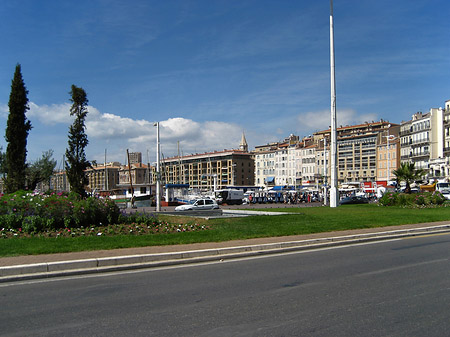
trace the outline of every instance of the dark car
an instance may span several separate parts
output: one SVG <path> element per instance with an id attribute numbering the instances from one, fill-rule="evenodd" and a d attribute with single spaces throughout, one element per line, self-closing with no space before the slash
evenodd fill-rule
<path id="1" fill-rule="evenodd" d="M 348 204 L 364 204 L 369 203 L 369 199 L 363 196 L 350 196 L 342 199 L 340 202 L 341 205 Z"/>

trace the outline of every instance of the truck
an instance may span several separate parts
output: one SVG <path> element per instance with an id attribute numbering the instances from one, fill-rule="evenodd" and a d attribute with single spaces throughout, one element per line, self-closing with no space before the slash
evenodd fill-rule
<path id="1" fill-rule="evenodd" d="M 224 189 L 220 190 L 216 190 L 215 193 L 215 198 L 217 203 L 219 204 L 238 205 L 243 203 L 244 196 L 244 192 L 242 190 L 232 189 Z"/>

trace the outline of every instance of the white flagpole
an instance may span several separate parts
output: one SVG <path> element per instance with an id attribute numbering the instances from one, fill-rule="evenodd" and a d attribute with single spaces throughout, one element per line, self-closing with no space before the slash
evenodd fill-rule
<path id="1" fill-rule="evenodd" d="M 330 50 L 331 84 L 331 144 L 330 148 L 331 152 L 331 177 L 330 200 L 330 207 L 337 207 L 339 198 L 338 186 L 337 177 L 337 151 L 336 110 L 336 99 L 335 76 L 335 68 L 334 45 L 334 39 L 333 16 L 333 2 L 334 1 L 330 0 Z"/>

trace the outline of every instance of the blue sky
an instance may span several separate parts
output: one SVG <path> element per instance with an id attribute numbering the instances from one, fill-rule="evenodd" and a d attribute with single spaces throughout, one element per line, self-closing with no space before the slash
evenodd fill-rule
<path id="1" fill-rule="evenodd" d="M 35 161 L 45 150 L 54 149 L 54 158 L 60 162 L 67 146 L 68 127 L 72 122 L 69 112 L 69 92 L 72 84 L 85 88 L 89 101 L 87 132 L 90 142 L 86 150 L 89 159 L 103 162 L 106 148 L 108 161 L 126 162 L 126 149 L 142 152 L 144 161 L 155 161 L 155 121 L 161 121 L 161 146 L 164 157 L 177 154 L 177 141 L 183 154 L 237 148 L 243 131 L 250 147 L 286 138 L 290 133 L 303 136 L 328 128 L 330 118 L 329 1 L 204 0 L 129 0 L 125 1 L 111 0 L 4 0 L 0 9 L 0 128 L 5 129 L 8 111 L 7 106 L 15 65 L 20 62 L 24 80 L 29 91 L 30 109 L 27 115 L 33 126 L 28 139 L 28 161 Z M 441 106 L 450 98 L 450 2 L 446 0 L 334 0 L 334 11 L 338 126 L 382 119 L 397 123 L 409 119 L 413 113 Z M 6 150 L 6 141 L 1 136 L 0 145 Z"/>

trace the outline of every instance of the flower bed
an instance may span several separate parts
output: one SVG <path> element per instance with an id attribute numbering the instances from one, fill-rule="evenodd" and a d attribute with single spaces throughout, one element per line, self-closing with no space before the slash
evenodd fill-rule
<path id="1" fill-rule="evenodd" d="M 444 205 L 447 206 L 448 204 L 443 194 L 438 191 L 432 192 L 426 192 L 411 194 L 389 192 L 384 194 L 379 200 L 379 205 L 384 206 L 394 206 L 417 207 L 436 207 Z"/>
<path id="2" fill-rule="evenodd" d="M 6 238 L 30 236 L 61 237 L 116 235 L 143 235 L 147 234 L 180 232 L 204 230 L 206 226 L 195 224 L 171 224 L 159 221 L 153 214 L 139 213 L 127 214 L 121 212 L 116 204 L 111 200 L 92 197 L 82 199 L 75 193 L 32 193 L 24 191 L 19 191 L 12 194 L 5 195 L 0 198 L 0 237 Z"/>
<path id="3" fill-rule="evenodd" d="M 76 237 L 99 236 L 130 235 L 144 235 L 165 233 L 189 232 L 206 230 L 210 228 L 204 225 L 196 224 L 172 224 L 165 222 L 154 222 L 153 225 L 134 224 L 136 223 L 128 224 L 102 226 L 91 226 L 86 228 L 82 226 L 78 228 L 63 228 L 56 230 L 48 230 L 37 233 L 31 233 L 23 231 L 22 228 L 15 229 L 0 227 L 0 238 L 44 237 L 51 237 L 55 238 L 62 237 Z"/>

